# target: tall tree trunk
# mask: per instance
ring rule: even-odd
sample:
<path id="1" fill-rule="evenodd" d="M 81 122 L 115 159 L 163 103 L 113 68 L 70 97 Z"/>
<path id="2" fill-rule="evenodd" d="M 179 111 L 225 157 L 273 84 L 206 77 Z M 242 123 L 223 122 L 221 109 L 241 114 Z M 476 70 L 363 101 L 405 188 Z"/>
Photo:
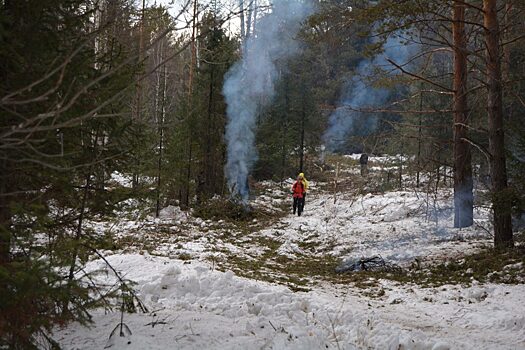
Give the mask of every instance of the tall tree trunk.
<path id="1" fill-rule="evenodd" d="M 159 125 L 159 153 L 157 165 L 157 179 L 156 200 L 156 217 L 159 217 L 160 213 L 161 206 L 160 202 L 161 182 L 162 161 L 163 139 L 163 125 Z"/>
<path id="2" fill-rule="evenodd" d="M 11 214 L 9 206 L 9 201 L 7 195 L 10 191 L 10 184 L 7 182 L 14 177 L 8 164 L 10 163 L 7 158 L 0 159 L 0 267 L 10 262 L 10 255 L 11 239 L 12 233 L 10 229 L 11 223 Z M 6 19 L 12 17 L 15 12 L 13 6 L 13 2 L 9 0 L 4 0 L 0 6 L 3 18 Z M 2 33 L 11 33 L 16 23 L 8 20 L 2 20 Z M 4 34 L 2 39 L 3 43 L 7 47 L 11 47 L 12 45 L 9 39 L 10 35 L 6 35 Z M 7 75 L 4 67 L 4 62 L 2 62 L 2 66 L 0 79 L 5 79 Z M 2 114 L 2 118 L 6 118 L 3 112 Z M 9 121 L 6 125 L 10 124 Z"/>
<path id="3" fill-rule="evenodd" d="M 252 19 L 253 24 L 252 29 L 252 35 L 255 35 L 256 33 L 257 25 L 257 21 L 258 5 L 257 0 L 252 0 L 251 4 L 253 8 L 252 10 L 252 14 L 253 20 Z"/>
<path id="4" fill-rule="evenodd" d="M 241 29 L 240 27 L 241 35 L 241 44 L 243 45 L 243 49 L 244 47 L 246 35 L 245 19 L 244 8 L 245 10 L 244 4 L 244 0 L 239 0 L 239 7 L 240 23 Z"/>
<path id="5" fill-rule="evenodd" d="M 9 214 L 5 199 L 0 199 L 0 266 L 9 262 L 10 260 L 10 254 L 11 234 L 9 230 Z"/>
<path id="6" fill-rule="evenodd" d="M 141 17 L 139 31 L 139 64 L 142 64 L 144 59 L 144 32 L 145 10 L 145 0 L 142 0 L 142 4 Z M 141 80 L 138 80 L 136 84 L 136 106 L 135 117 L 136 121 L 141 122 L 143 117 L 141 116 L 142 110 L 142 85 Z M 132 176 L 132 188 L 134 189 L 138 188 L 139 184 L 140 177 L 139 173 L 140 163 L 140 157 L 136 157 L 136 168 Z"/>
<path id="7" fill-rule="evenodd" d="M 508 0 L 505 6 L 503 21 L 503 40 L 506 42 L 510 42 L 512 39 L 512 33 L 511 29 L 512 21 L 513 4 L 512 1 Z M 503 50 L 502 77 L 503 81 L 509 81 L 511 77 L 511 49 L 512 45 L 508 44 L 503 47 Z M 504 103 L 504 107 L 505 122 L 510 124 L 513 119 L 513 103 Z"/>
<path id="8" fill-rule="evenodd" d="M 189 207 L 190 201 L 191 178 L 191 173 L 192 173 L 191 169 L 192 161 L 192 145 L 193 147 L 192 137 L 193 137 L 190 132 L 190 135 L 188 139 L 189 144 L 188 147 L 188 161 L 186 178 L 185 185 L 185 194 L 184 203 L 186 207 Z"/>
<path id="9" fill-rule="evenodd" d="M 301 125 L 300 146 L 299 152 L 300 158 L 299 170 L 300 172 L 304 172 L 304 150 L 305 130 L 305 122 L 306 114 L 305 107 L 304 94 L 303 97 L 302 106 Z"/>
<path id="10" fill-rule="evenodd" d="M 193 99 L 193 88 L 194 72 L 197 62 L 197 44 L 196 40 L 197 30 L 197 18 L 198 0 L 193 0 L 193 7 L 192 29 L 191 44 L 191 57 L 189 73 L 188 96 L 188 111 L 191 111 Z M 192 154 L 192 137 L 193 139 L 192 124 L 189 120 L 188 131 L 188 159 L 186 171 L 186 180 L 184 184 L 184 194 L 181 202 L 185 207 L 189 207 L 190 189 L 191 170 Z M 193 117 L 190 112 L 187 118 L 191 118 Z"/>
<path id="11" fill-rule="evenodd" d="M 401 149 L 399 160 L 398 158 L 399 164 L 398 181 L 399 189 L 402 190 L 403 190 L 403 173 L 404 145 L 403 138 L 401 138 L 400 151 Z"/>
<path id="12" fill-rule="evenodd" d="M 215 75 L 215 67 L 212 65 L 210 68 L 210 77 L 208 102 L 208 106 L 207 111 L 208 117 L 206 133 L 205 162 L 204 168 L 206 169 L 204 178 L 205 180 L 205 188 L 206 196 L 212 195 L 214 191 L 215 187 L 215 177 L 213 173 L 214 167 L 214 158 L 212 155 L 212 142 L 216 139 L 212 139 L 213 116 L 214 97 L 215 81 L 214 83 Z"/>
<path id="13" fill-rule="evenodd" d="M 284 95 L 285 103 L 284 109 L 285 113 L 282 116 L 282 121 L 281 128 L 282 126 L 281 145 L 281 152 L 282 150 L 281 159 L 281 184 L 285 177 L 286 168 L 287 150 L 287 139 L 288 123 L 287 116 L 289 112 L 289 98 L 288 79 L 285 82 L 285 97 Z"/>
<path id="14" fill-rule="evenodd" d="M 252 6 L 252 2 L 251 2 L 248 8 L 247 16 L 246 21 L 246 34 L 245 32 L 246 38 L 246 42 L 249 38 L 251 33 L 252 19 L 252 11 L 253 7 Z"/>
<path id="15" fill-rule="evenodd" d="M 467 76 L 467 61 L 466 46 L 465 23 L 465 4 L 461 1 L 455 1 L 453 11 L 453 30 L 454 52 L 454 113 L 454 215 L 454 227 L 459 228 L 471 226 L 473 223 L 473 185 L 470 144 L 466 141 L 468 130 Z"/>
<path id="16" fill-rule="evenodd" d="M 487 102 L 489 133 L 489 150 L 491 155 L 490 170 L 493 199 L 494 225 L 494 244 L 496 248 L 500 248 L 513 246 L 513 236 L 511 222 L 511 206 L 507 182 L 506 162 L 504 142 L 504 123 L 503 119 L 500 44 L 500 29 L 497 14 L 497 0 L 484 0 L 483 2 L 485 35 L 488 97 Z"/>
<path id="17" fill-rule="evenodd" d="M 419 119 L 418 124 L 418 137 L 417 158 L 417 164 L 416 183 L 416 187 L 418 187 L 419 189 L 420 183 L 421 161 L 421 154 L 422 132 L 422 117 L 421 113 L 420 113 L 418 117 Z M 422 110 L 423 106 L 423 93 L 421 90 L 420 95 L 420 104 L 419 108 L 421 112 Z"/>
<path id="18" fill-rule="evenodd" d="M 193 84 L 194 70 L 196 65 L 197 55 L 196 37 L 197 25 L 196 20 L 197 22 L 197 12 L 198 4 L 197 0 L 194 0 L 193 7 L 192 29 L 191 44 L 191 56 L 189 73 L 188 92 L 188 98 L 190 102 L 193 89 Z"/>
<path id="19" fill-rule="evenodd" d="M 506 41 L 511 39 L 511 33 L 510 28 L 511 22 L 510 18 L 512 17 L 511 14 L 513 10 L 513 6 L 512 1 L 508 1 L 505 6 L 505 14 L 503 18 L 504 22 L 503 24 L 504 32 L 503 34 L 505 42 Z M 510 71 L 511 57 L 510 59 L 511 53 L 510 55 L 511 49 L 511 45 L 505 45 L 503 49 L 503 62 L 502 75 L 504 80 L 507 80 L 509 77 Z"/>
<path id="20" fill-rule="evenodd" d="M 7 161 L 2 159 L 1 164 L 0 173 L 3 178 L 0 182 L 0 266 L 9 262 L 10 260 L 10 246 L 11 242 L 10 221 L 10 214 L 9 210 L 7 197 L 8 187 L 7 183 L 8 179 L 6 177 L 9 173 L 7 167 Z"/>
<path id="21" fill-rule="evenodd" d="M 162 86 L 160 102 L 160 119 L 158 119 L 158 135 L 159 139 L 158 150 L 159 152 L 157 168 L 157 180 L 156 203 L 156 217 L 159 217 L 161 204 L 160 203 L 161 182 L 162 166 L 162 162 L 164 142 L 164 126 L 166 106 L 166 95 L 167 77 L 166 66 L 164 63 L 162 73 L 163 77 L 162 82 Z M 160 62 L 164 61 L 163 60 L 163 47 L 161 44 Z M 160 86 L 160 79 L 159 84 Z"/>

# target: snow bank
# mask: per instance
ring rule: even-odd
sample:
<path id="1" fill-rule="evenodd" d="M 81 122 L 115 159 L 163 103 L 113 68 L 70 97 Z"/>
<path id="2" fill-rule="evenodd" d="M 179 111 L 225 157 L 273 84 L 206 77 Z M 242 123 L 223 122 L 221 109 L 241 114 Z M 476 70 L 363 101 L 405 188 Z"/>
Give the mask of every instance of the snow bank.
<path id="1" fill-rule="evenodd" d="M 94 327 L 89 329 L 76 325 L 57 332 L 60 343 L 65 349 L 89 349 L 109 346 L 114 349 L 300 349 L 451 349 L 455 348 L 474 349 L 484 348 L 519 349 L 525 345 L 525 294 L 522 286 L 476 285 L 472 287 L 446 286 L 436 289 L 408 288 L 383 280 L 386 296 L 381 300 L 367 299 L 338 288 L 318 289 L 311 292 L 295 293 L 282 286 L 237 277 L 230 271 L 223 272 L 212 269 L 209 265 L 196 262 L 189 264 L 179 260 L 137 254 L 133 255 L 115 255 L 108 257 L 108 261 L 127 278 L 136 281 L 138 294 L 152 312 L 148 314 L 125 315 L 124 322 L 133 333 L 122 338 L 116 334 L 109 340 L 110 331 L 119 323 L 119 313 L 104 314 L 101 310 L 94 314 Z M 98 276 L 105 283 L 112 284 L 116 280 L 103 261 L 97 260 L 89 263 L 86 269 L 106 272 Z"/>

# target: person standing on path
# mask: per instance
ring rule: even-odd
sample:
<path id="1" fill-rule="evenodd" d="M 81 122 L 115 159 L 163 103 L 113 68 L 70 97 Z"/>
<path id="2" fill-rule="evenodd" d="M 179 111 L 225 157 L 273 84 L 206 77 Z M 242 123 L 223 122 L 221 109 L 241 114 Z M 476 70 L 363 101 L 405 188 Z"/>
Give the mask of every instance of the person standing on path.
<path id="1" fill-rule="evenodd" d="M 304 173 L 302 172 L 298 174 L 298 179 L 300 178 L 303 185 L 304 190 L 303 197 L 303 209 L 305 205 L 305 200 L 306 194 L 308 190 L 309 186 L 309 183 L 305 177 Z"/>
<path id="2" fill-rule="evenodd" d="M 368 175 L 368 155 L 365 153 L 363 153 L 360 157 L 359 161 L 361 168 L 361 176 L 365 177 L 366 176 Z"/>
<path id="3" fill-rule="evenodd" d="M 292 186 L 293 204 L 293 213 L 294 215 L 297 211 L 298 216 L 301 216 L 303 210 L 304 204 L 304 186 L 302 180 L 302 179 L 299 175 L 297 179 Z"/>

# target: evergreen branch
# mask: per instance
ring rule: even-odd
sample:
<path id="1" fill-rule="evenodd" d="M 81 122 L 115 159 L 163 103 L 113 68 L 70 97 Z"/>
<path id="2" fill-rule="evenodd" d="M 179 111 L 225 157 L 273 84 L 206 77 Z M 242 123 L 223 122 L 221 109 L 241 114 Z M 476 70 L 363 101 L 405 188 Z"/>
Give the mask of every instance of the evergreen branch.
<path id="1" fill-rule="evenodd" d="M 132 296 L 137 302 L 142 312 L 147 313 L 148 311 L 147 307 L 144 304 L 141 300 L 136 294 L 133 290 L 120 275 L 116 270 L 102 254 L 95 248 L 90 246 L 90 245 L 83 243 L 82 245 L 91 250 L 104 261 L 109 268 L 110 268 L 121 283 L 129 292 Z"/>
<path id="2" fill-rule="evenodd" d="M 106 294 L 104 294 L 95 282 L 91 277 L 89 273 L 83 268 L 85 267 L 81 267 L 78 269 L 84 273 L 84 276 L 81 277 L 86 277 L 94 290 L 98 293 L 101 299 L 109 310 L 111 310 L 112 309 L 111 304 L 106 298 Z"/>
<path id="3" fill-rule="evenodd" d="M 94 161 L 87 163 L 80 164 L 73 166 L 61 167 L 63 166 L 54 165 L 44 161 L 32 158 L 11 159 L 11 158 L 4 156 L 0 156 L 0 159 L 8 160 L 20 163 L 32 163 L 40 165 L 47 168 L 59 171 L 69 171 L 71 170 L 85 168 L 102 163 L 108 160 L 115 159 L 129 152 L 126 150 L 113 155 L 98 159 Z M 8 192 L 2 195 L 10 195 Z"/>
<path id="4" fill-rule="evenodd" d="M 80 46 L 69 55 L 65 59 L 61 64 L 40 78 L 26 86 L 19 89 L 3 97 L 0 101 L 0 105 L 22 105 L 36 102 L 40 102 L 46 100 L 48 96 L 56 91 L 60 86 L 63 80 L 64 74 L 67 67 L 71 61 L 80 51 L 83 48 L 87 41 L 84 41 Z M 55 85 L 47 91 L 40 95 L 36 97 L 30 99 L 18 101 L 11 99 L 14 97 L 23 93 L 23 92 L 30 91 L 35 87 L 46 81 L 60 71 L 59 77 Z"/>

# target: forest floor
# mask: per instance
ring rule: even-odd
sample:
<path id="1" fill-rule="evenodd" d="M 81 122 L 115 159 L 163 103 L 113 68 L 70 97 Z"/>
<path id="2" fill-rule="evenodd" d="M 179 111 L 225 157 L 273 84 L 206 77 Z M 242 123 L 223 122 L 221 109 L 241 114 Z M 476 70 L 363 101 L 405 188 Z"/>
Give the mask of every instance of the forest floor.
<path id="1" fill-rule="evenodd" d="M 370 157 L 369 176 L 361 178 L 356 155 L 331 159 L 332 167 L 312 174 L 305 210 L 301 217 L 291 215 L 289 192 L 292 179 L 282 184 L 267 182 L 253 184 L 249 211 L 245 212 L 219 198 L 195 212 L 182 211 L 176 206 L 164 207 L 159 218 L 153 218 L 148 210 L 131 207 L 111 221 L 91 222 L 92 234 L 98 238 L 99 251 L 105 258 L 95 255 L 86 260 L 85 269 L 105 292 L 124 289 L 113 271 L 118 272 L 133 289 L 134 304 L 143 303 L 148 312 L 133 309 L 131 292 L 124 292 L 126 311 L 122 314 L 118 299 L 92 312 L 93 322 L 89 328 L 75 324 L 56 330 L 54 335 L 64 349 L 341 349 L 525 349 L 525 238 L 523 233 L 515 233 L 517 249 L 505 252 L 491 250 L 490 208 L 484 203 L 482 187 L 476 191 L 475 225 L 465 229 L 453 228 L 452 190 L 428 176 L 421 176 L 421 185 L 415 188 L 415 177 L 405 176 L 401 190 L 393 176 L 398 170 L 395 158 Z M 387 264 L 383 269 L 338 273 L 335 269 L 379 255 Z M 121 315 L 124 326 L 120 335 Z"/>

